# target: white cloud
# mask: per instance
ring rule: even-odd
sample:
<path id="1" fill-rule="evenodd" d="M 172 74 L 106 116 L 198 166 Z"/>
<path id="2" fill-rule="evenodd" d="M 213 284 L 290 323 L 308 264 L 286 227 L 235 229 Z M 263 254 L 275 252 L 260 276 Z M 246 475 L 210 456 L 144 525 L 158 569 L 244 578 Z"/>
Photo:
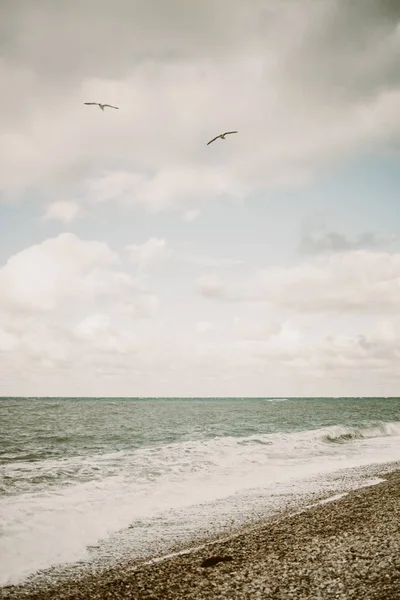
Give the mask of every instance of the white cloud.
<path id="1" fill-rule="evenodd" d="M 166 168 L 160 168 L 157 173 L 151 176 L 141 174 L 136 172 L 120 171 L 112 171 L 87 182 L 85 198 L 86 202 L 93 204 L 115 201 L 125 206 L 144 206 L 148 212 L 154 213 L 177 208 L 190 200 L 202 200 L 212 197 L 243 198 L 245 194 L 243 186 L 230 174 L 224 169 L 209 167 L 174 166 Z"/>
<path id="2" fill-rule="evenodd" d="M 186 211 L 182 214 L 183 221 L 184 220 L 188 222 L 191 222 L 198 218 L 201 213 L 202 212 L 198 209 L 190 209 Z"/>
<path id="3" fill-rule="evenodd" d="M 385 324 L 391 330 L 389 335 L 381 330 L 379 325 L 368 332 L 351 336 L 347 334 L 337 334 L 328 336 L 313 348 L 309 348 L 304 352 L 315 368 L 336 371 L 341 371 L 345 378 L 351 370 L 365 374 L 365 369 L 370 368 L 381 374 L 385 371 L 389 373 L 393 370 L 400 357 L 400 337 L 389 324 Z"/>
<path id="4" fill-rule="evenodd" d="M 95 241 L 83 241 L 73 234 L 63 233 L 58 236 L 26 249 L 12 256 L 0 270 L 0 306 L 10 310 L 41 311 L 52 311 L 62 302 L 69 300 L 82 290 L 86 283 L 86 278 L 99 269 L 108 267 L 118 261 L 117 255 L 111 250 L 107 244 Z"/>
<path id="5" fill-rule="evenodd" d="M 151 332 L 153 319 L 157 314 L 160 303 L 157 294 L 148 287 L 145 278 L 139 277 L 135 278 L 119 269 L 119 257 L 107 244 L 97 241 L 85 241 L 70 233 L 65 233 L 28 248 L 11 257 L 0 271 L 0 351 L 2 355 L 2 371 L 9 374 L 21 368 L 32 385 L 36 373 L 42 373 L 43 381 L 48 380 L 41 369 L 58 373 L 59 381 L 73 377 L 85 366 L 89 370 L 104 366 L 104 362 L 117 369 L 128 370 L 130 364 L 118 363 L 118 356 L 128 356 L 128 363 L 135 355 L 139 337 L 141 348 L 146 343 L 146 329 Z"/>
<path id="6" fill-rule="evenodd" d="M 372 313 L 387 311 L 397 313 L 400 300 L 400 254 L 359 250 L 323 257 L 308 263 L 303 263 L 297 266 L 277 269 L 266 269 L 259 274 L 258 278 L 262 296 L 268 301 L 282 307 L 301 312 L 322 312 L 361 311 Z"/>
<path id="7" fill-rule="evenodd" d="M 74 202 L 68 201 L 57 201 L 50 204 L 47 208 L 43 218 L 47 220 L 57 220 L 61 221 L 65 223 L 69 223 L 75 219 L 79 214 L 81 210 L 78 204 Z"/>
<path id="8" fill-rule="evenodd" d="M 119 323 L 113 324 L 109 314 L 99 314 L 89 315 L 77 324 L 72 333 L 80 340 L 83 340 L 88 345 L 93 347 L 97 350 L 122 354 L 134 349 L 137 342 L 133 333 L 128 330 Z"/>
<path id="9" fill-rule="evenodd" d="M 352 393 L 370 395 L 377 391 L 389 395 L 400 380 L 397 366 L 400 355 L 400 328 L 392 321 L 371 324 L 362 329 L 363 333 L 351 335 L 336 329 L 333 335 L 322 332 L 313 340 L 292 321 L 283 321 L 259 339 L 229 339 L 222 335 L 222 329 L 218 326 L 218 336 L 214 335 L 213 323 L 209 321 L 196 321 L 195 326 L 198 336 L 181 337 L 182 331 L 177 331 L 173 337 L 165 336 L 155 327 L 152 334 L 127 326 L 118 313 L 108 314 L 103 312 L 84 316 L 70 332 L 37 319 L 19 333 L 18 345 L 3 352 L 0 382 L 4 374 L 15 377 L 14 387 L 19 393 L 42 394 L 44 389 L 50 394 L 128 395 L 133 386 L 137 395 L 165 395 L 167 387 L 169 394 L 192 395 L 194 383 L 198 394 L 206 395 L 309 395 L 313 393 L 330 395 Z M 25 379 L 16 377 L 19 371 L 24 372 Z"/>
<path id="10" fill-rule="evenodd" d="M 120 308 L 121 314 L 139 318 L 155 316 L 158 312 L 160 307 L 160 300 L 157 295 L 148 291 L 143 291 L 137 295 L 133 301 L 122 304 Z"/>
<path id="11" fill-rule="evenodd" d="M 256 346 L 263 348 L 261 353 L 265 356 L 267 354 L 276 358 L 298 358 L 304 346 L 303 337 L 301 331 L 288 322 L 283 322 L 277 331 L 272 333 L 262 342 L 261 347 L 258 343 Z"/>
<path id="12" fill-rule="evenodd" d="M 77 316 L 103 308 L 108 319 L 115 313 L 122 314 L 129 324 L 129 319 L 153 316 L 159 308 L 159 300 L 156 294 L 148 288 L 146 280 L 140 277 L 135 278 L 128 273 L 118 270 L 119 257 L 106 243 L 82 240 L 70 233 L 64 233 L 58 236 L 26 249 L 11 257 L 0 271 L 0 311 L 3 310 L 11 322 L 25 314 L 27 318 L 34 313 L 54 313 L 55 322 L 63 323 L 66 318 L 70 320 Z"/>
<path id="13" fill-rule="evenodd" d="M 141 268 L 146 268 L 149 264 L 166 259 L 171 255 L 165 239 L 161 238 L 152 237 L 142 244 L 132 244 L 127 246 L 126 249 L 129 254 L 129 258 L 132 263 L 136 264 Z"/>
<path id="14" fill-rule="evenodd" d="M 208 321 L 200 321 L 196 323 L 196 329 L 197 333 L 202 334 L 212 331 L 215 329 L 215 325 L 212 323 Z"/>
<path id="15" fill-rule="evenodd" d="M 239 340 L 254 341 L 258 341 L 267 339 L 274 335 L 276 335 L 280 332 L 282 325 L 280 321 L 276 318 L 265 318 L 267 317 L 257 319 L 251 318 L 246 318 L 235 316 L 233 320 L 233 329 L 234 337 Z"/>
<path id="16" fill-rule="evenodd" d="M 262 362 L 266 360 L 270 361 L 281 367 L 285 365 L 292 370 L 286 374 L 298 379 L 300 369 L 311 378 L 310 387 L 317 382 L 320 390 L 322 385 L 318 381 L 320 377 L 325 377 L 327 384 L 322 393 L 332 395 L 332 383 L 337 376 L 342 379 L 342 390 L 347 388 L 353 377 L 359 379 L 353 389 L 363 390 L 360 394 L 371 395 L 372 390 L 363 384 L 367 380 L 379 382 L 385 372 L 394 375 L 393 370 L 400 355 L 400 339 L 390 343 L 375 336 L 367 337 L 363 335 L 353 336 L 339 334 L 322 339 L 313 344 L 307 343 L 293 331 L 294 338 L 271 340 L 254 346 L 251 353 L 255 359 Z M 368 374 L 365 369 L 371 369 Z"/>
<path id="17" fill-rule="evenodd" d="M 18 346 L 18 338 L 14 335 L 9 333 L 4 329 L 0 326 L 0 352 L 5 352 L 13 350 Z"/>
<path id="18" fill-rule="evenodd" d="M 225 286 L 218 275 L 210 273 L 201 276 L 196 280 L 195 284 L 195 288 L 198 293 L 203 296 L 207 298 L 224 298 L 226 294 Z"/>

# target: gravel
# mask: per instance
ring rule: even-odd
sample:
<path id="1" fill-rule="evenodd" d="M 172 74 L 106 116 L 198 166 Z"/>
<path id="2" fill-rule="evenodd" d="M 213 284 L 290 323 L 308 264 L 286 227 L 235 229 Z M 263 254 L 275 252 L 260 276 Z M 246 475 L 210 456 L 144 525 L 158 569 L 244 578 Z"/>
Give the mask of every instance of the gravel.
<path id="1" fill-rule="evenodd" d="M 400 600 L 400 471 L 382 474 L 383 482 L 375 486 L 361 488 L 331 502 L 319 505 L 294 515 L 273 519 L 221 542 L 215 542 L 187 554 L 176 555 L 161 561 L 133 568 L 129 564 L 106 570 L 99 574 L 87 574 L 75 580 L 43 583 L 37 586 L 33 583 L 0 589 L 0 598 L 11 600 L 22 598 L 35 600 L 80 599 L 191 600 L 237 599 L 316 600 Z"/>

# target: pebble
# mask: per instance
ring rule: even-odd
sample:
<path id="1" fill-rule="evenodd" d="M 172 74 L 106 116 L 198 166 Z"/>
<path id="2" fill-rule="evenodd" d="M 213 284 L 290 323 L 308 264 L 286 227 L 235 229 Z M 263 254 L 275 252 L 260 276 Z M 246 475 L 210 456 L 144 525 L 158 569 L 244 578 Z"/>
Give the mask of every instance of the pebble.
<path id="1" fill-rule="evenodd" d="M 128 565 L 81 577 L 77 580 L 43 583 L 37 587 L 34 583 L 0 589 L 0 598 L 6 600 L 28 599 L 35 600 L 89 600 L 94 599 L 133 600 L 248 600 L 262 599 L 289 600 L 400 600 L 400 471 L 382 474 L 385 481 L 377 485 L 356 490 L 337 500 L 313 507 L 304 512 L 267 521 L 253 530 L 244 532 L 224 542 L 217 542 L 187 554 L 178 555 L 156 563 L 140 566 L 134 571 Z M 233 559 L 213 561 L 213 568 L 202 567 L 211 557 L 229 557 Z"/>

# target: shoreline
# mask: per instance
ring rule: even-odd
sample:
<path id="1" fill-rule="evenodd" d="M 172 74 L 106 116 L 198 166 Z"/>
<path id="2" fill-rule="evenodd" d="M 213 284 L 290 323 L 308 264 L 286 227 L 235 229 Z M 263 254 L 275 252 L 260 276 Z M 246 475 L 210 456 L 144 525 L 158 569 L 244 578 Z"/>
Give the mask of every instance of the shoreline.
<path id="1" fill-rule="evenodd" d="M 283 510 L 280 514 L 240 528 L 221 539 L 211 539 L 199 545 L 137 563 L 126 563 L 66 580 L 30 581 L 19 585 L 0 588 L 0 597 L 7 599 L 30 598 L 34 600 L 56 599 L 125 598 L 152 600 L 187 598 L 199 599 L 272 598 L 282 600 L 287 598 L 306 599 L 349 598 L 375 600 L 400 599 L 400 469 L 398 463 L 365 467 L 366 478 L 372 479 L 378 477 L 384 481 L 334 495 L 315 494 L 316 503 L 300 506 L 297 512 Z M 215 555 L 232 558 L 208 568 L 200 566 L 204 560 Z"/>

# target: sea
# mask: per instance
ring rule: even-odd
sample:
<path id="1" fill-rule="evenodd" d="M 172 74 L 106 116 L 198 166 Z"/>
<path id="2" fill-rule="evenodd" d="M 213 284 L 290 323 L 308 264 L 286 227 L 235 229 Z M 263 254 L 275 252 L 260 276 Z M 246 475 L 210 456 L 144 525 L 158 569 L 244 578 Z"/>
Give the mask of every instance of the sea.
<path id="1" fill-rule="evenodd" d="M 400 460 L 400 398 L 1 398 L 0 403 L 0 586 L 22 582 L 42 570 L 92 566 L 162 555 L 191 540 L 202 539 L 280 511 L 292 499 L 320 493 L 326 495 L 378 482 L 368 475 L 368 469 Z"/>

